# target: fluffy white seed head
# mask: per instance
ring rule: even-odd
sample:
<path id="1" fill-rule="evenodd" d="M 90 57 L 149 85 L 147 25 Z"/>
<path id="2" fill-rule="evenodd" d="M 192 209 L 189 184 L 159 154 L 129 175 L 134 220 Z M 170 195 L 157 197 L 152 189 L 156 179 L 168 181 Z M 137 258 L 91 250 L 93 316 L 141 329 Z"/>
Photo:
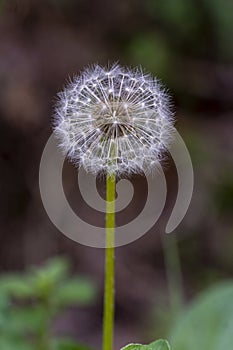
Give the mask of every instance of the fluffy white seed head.
<path id="1" fill-rule="evenodd" d="M 61 148 L 77 166 L 83 166 L 86 171 L 96 174 L 100 172 L 114 173 L 118 175 L 152 171 L 161 160 L 172 138 L 173 128 L 173 120 L 169 105 L 169 97 L 157 80 L 148 75 L 145 75 L 141 69 L 130 70 L 117 65 L 107 68 L 96 65 L 92 68 L 86 70 L 79 76 L 75 77 L 63 91 L 58 94 L 59 98 L 55 109 L 54 130 L 60 141 Z"/>

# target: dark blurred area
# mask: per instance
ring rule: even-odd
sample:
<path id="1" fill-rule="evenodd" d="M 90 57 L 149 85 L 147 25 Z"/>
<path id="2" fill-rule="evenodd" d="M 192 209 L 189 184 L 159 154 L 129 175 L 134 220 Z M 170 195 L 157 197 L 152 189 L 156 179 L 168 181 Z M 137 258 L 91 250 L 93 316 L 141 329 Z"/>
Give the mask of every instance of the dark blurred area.
<path id="1" fill-rule="evenodd" d="M 128 0 L 94 0 L 90 1 L 82 0 L 0 0 L 0 88 L 1 196 L 0 273 L 25 270 L 34 265 L 39 265 L 52 256 L 63 256 L 71 261 L 73 272 L 87 275 L 97 285 L 98 295 L 95 305 L 87 308 L 70 309 L 55 322 L 54 332 L 62 333 L 97 347 L 101 344 L 101 328 L 104 262 L 104 250 L 82 246 L 68 239 L 55 228 L 48 218 L 40 198 L 38 178 L 40 158 L 46 142 L 51 133 L 51 117 L 56 93 L 62 89 L 67 79 L 93 63 L 106 64 L 117 61 L 123 65 L 135 66 L 140 65 L 163 81 L 172 93 L 176 112 L 176 126 L 188 146 L 194 166 L 195 184 L 192 202 L 188 212 L 175 234 L 178 241 L 185 297 L 187 302 L 206 286 L 233 276 L 233 178 L 232 174 L 233 130 L 233 44 L 233 2 L 226 0 L 148 0 L 144 1 Z M 168 304 L 168 296 L 162 239 L 167 217 L 172 208 L 177 189 L 176 168 L 172 165 L 166 169 L 169 193 L 168 203 L 163 216 L 150 232 L 132 244 L 116 249 L 116 349 L 130 341 L 136 342 L 145 339 L 159 328 L 159 320 L 152 321 L 154 310 Z M 65 168 L 64 181 L 68 197 L 78 212 L 82 205 L 76 187 L 76 170 L 68 162 Z M 144 180 L 137 176 L 133 180 L 139 200 L 144 191 Z M 130 216 L 136 215 L 139 209 L 137 203 L 129 211 Z"/>

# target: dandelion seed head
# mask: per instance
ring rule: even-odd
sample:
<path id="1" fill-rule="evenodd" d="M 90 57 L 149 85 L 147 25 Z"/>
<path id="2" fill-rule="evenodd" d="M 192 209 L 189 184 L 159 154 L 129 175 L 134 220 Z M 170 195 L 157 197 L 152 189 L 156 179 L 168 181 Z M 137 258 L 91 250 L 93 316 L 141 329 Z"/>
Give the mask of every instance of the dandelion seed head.
<path id="1" fill-rule="evenodd" d="M 55 108 L 54 125 L 54 130 L 60 141 L 61 148 L 77 166 L 83 166 L 86 171 L 96 174 L 100 172 L 114 173 L 118 175 L 152 171 L 157 166 L 170 143 L 173 137 L 173 115 L 170 109 L 169 97 L 158 81 L 145 73 L 140 69 L 129 70 L 118 65 L 113 65 L 109 69 L 96 65 L 92 68 L 87 69 L 79 76 L 75 77 L 62 92 L 58 94 L 58 101 Z"/>

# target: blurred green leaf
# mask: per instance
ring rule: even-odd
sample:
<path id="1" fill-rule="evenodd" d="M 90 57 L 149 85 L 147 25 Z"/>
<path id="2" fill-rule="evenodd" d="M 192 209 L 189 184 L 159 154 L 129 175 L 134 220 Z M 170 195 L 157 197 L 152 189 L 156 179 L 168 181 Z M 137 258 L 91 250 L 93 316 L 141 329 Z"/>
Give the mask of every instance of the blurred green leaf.
<path id="1" fill-rule="evenodd" d="M 66 277 L 68 273 L 70 265 L 66 259 L 61 257 L 59 258 L 55 258 L 51 259 L 47 262 L 41 267 L 36 269 L 35 272 L 38 279 L 42 276 L 46 276 L 46 277 L 51 279 L 54 282 L 58 282 Z"/>
<path id="2" fill-rule="evenodd" d="M 7 293 L 1 289 L 1 286 L 0 289 L 0 316 L 2 311 L 3 312 L 9 307 L 10 303 L 10 298 L 8 294 L 9 293 Z"/>
<path id="3" fill-rule="evenodd" d="M 122 350 L 169 350 L 171 349 L 168 342 L 165 340 L 160 339 L 148 345 L 136 344 L 130 344 L 121 349 Z"/>
<path id="4" fill-rule="evenodd" d="M 169 71 L 172 66 L 173 68 L 174 61 L 174 57 L 167 44 L 164 38 L 158 33 L 140 33 L 133 38 L 130 43 L 127 47 L 127 53 L 130 57 L 132 61 L 135 65 L 143 65 L 144 67 L 152 72 L 156 72 L 157 76 L 163 76 L 163 79 L 170 77 Z"/>
<path id="5" fill-rule="evenodd" d="M 34 332 L 38 332 L 42 330 L 44 326 L 43 326 L 47 318 L 47 314 L 46 310 L 41 307 L 39 305 L 37 306 L 33 306 L 25 308 L 16 308 L 12 310 L 9 316 L 9 319 L 10 325 L 8 324 L 7 326 L 11 332 L 15 333 L 24 334 Z"/>
<path id="6" fill-rule="evenodd" d="M 32 278 L 33 287 L 37 295 L 42 297 L 52 293 L 59 283 L 61 283 L 66 277 L 68 273 L 69 267 L 68 261 L 62 258 L 55 258 L 53 259 L 52 259 L 43 266 L 32 273 L 33 277 Z"/>
<path id="7" fill-rule="evenodd" d="M 216 350 L 229 349 L 233 348 L 232 347 L 233 339 L 232 331 L 233 333 L 233 316 L 229 323 L 228 322 L 225 326 L 225 328 L 222 333 L 219 337 L 218 341 L 216 345 Z"/>
<path id="8" fill-rule="evenodd" d="M 68 306 L 77 303 L 82 304 L 86 304 L 90 302 L 94 299 L 95 295 L 95 290 L 94 286 L 91 282 L 86 279 L 82 278 L 74 278 L 69 280 L 65 281 L 63 285 L 61 285 L 54 295 L 55 303 L 65 306 Z"/>
<path id="9" fill-rule="evenodd" d="M 56 340 L 54 344 L 54 350 L 91 350 L 90 348 L 84 345 L 80 344 L 77 343 L 71 340 L 67 339 L 61 339 L 63 340 L 58 339 L 60 340 Z"/>
<path id="10" fill-rule="evenodd" d="M 194 1 L 190 0 L 165 0 L 167 1 L 162 0 L 152 1 L 154 0 L 149 0 L 145 3 L 149 14 L 155 18 L 162 19 L 167 22 L 176 29 L 174 33 L 175 38 L 178 34 L 181 37 L 188 37 L 188 35 L 191 40 L 190 35 L 197 29 L 199 16 L 198 13 L 198 9 Z"/>
<path id="11" fill-rule="evenodd" d="M 31 346 L 22 340 L 18 339 L 14 339 L 3 337 L 1 337 L 0 340 L 0 349 L 3 350 L 34 350 L 33 346 Z"/>
<path id="12" fill-rule="evenodd" d="M 63 308 L 75 303 L 86 304 L 93 300 L 95 293 L 95 289 L 92 283 L 84 278 L 72 278 L 68 279 L 69 264 L 65 259 L 59 258 L 51 260 L 39 268 L 34 268 L 23 274 L 11 274 L 0 277 L 0 350 L 8 350 L 15 349 L 32 350 L 28 344 L 32 341 L 40 343 L 47 335 L 48 328 L 51 326 L 53 319 Z M 54 349 L 59 350 L 88 350 L 85 346 L 66 340 L 62 340 L 54 343 Z M 53 336 L 49 335 L 51 343 L 53 341 Z"/>
<path id="13" fill-rule="evenodd" d="M 155 25 L 153 30 L 157 27 L 158 33 L 164 33 L 169 41 L 169 47 L 173 48 L 181 53 L 191 52 L 194 57 L 199 53 L 203 58 L 203 54 L 206 58 L 206 48 L 213 57 L 218 60 L 221 59 L 225 62 L 231 63 L 233 55 L 232 37 L 233 33 L 232 19 L 233 7 L 233 2 L 228 0 L 201 0 L 198 6 L 194 0 L 155 0 L 148 0 L 144 2 L 145 4 L 145 10 L 154 21 Z M 208 49 L 209 39 L 211 42 L 212 53 L 210 48 Z"/>
<path id="14" fill-rule="evenodd" d="M 170 339 L 172 345 L 172 349 L 177 350 L 195 350 L 199 349 L 212 350 L 221 350 L 228 347 L 223 347 L 223 343 L 232 344 L 233 342 L 233 336 L 232 327 L 230 330 L 228 325 L 233 325 L 233 306 L 232 302 L 233 298 L 233 282 L 226 282 L 211 288 L 199 296 L 181 316 L 171 330 L 169 339 Z M 231 345 L 228 349 L 232 347 Z"/>
<path id="15" fill-rule="evenodd" d="M 30 285 L 30 283 L 27 277 L 19 275 L 13 274 L 9 275 L 5 275 L 1 276 L 0 281 L 0 290 L 4 293 L 11 296 L 11 297 L 22 298 L 27 298 L 32 296 L 32 289 Z"/>

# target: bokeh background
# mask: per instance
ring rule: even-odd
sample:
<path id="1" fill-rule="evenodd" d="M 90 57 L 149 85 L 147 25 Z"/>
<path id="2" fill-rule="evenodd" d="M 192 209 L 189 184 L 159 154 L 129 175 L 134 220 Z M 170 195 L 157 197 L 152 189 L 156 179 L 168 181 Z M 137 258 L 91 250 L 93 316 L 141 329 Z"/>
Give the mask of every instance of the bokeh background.
<path id="1" fill-rule="evenodd" d="M 182 274 L 177 267 L 177 256 L 170 259 L 173 277 L 182 280 L 183 299 L 186 306 L 203 290 L 226 279 L 231 279 L 233 274 L 233 178 L 232 174 L 233 130 L 233 44 L 233 2 L 226 0 L 117 0 L 40 0 L 0 0 L 0 170 L 1 174 L 0 227 L 0 271 L 2 275 L 28 271 L 33 266 L 40 266 L 50 258 L 60 256 L 70 262 L 72 275 L 86 276 L 95 285 L 96 293 L 95 300 L 89 305 L 68 307 L 55 318 L 50 326 L 54 335 L 64 335 L 99 349 L 101 344 L 101 331 L 104 263 L 104 250 L 82 246 L 68 239 L 56 229 L 50 221 L 43 207 L 39 192 L 38 176 L 40 159 L 44 146 L 51 132 L 51 117 L 53 113 L 54 97 L 63 87 L 68 78 L 92 63 L 106 64 L 117 61 L 121 64 L 131 66 L 140 65 L 163 81 L 172 94 L 176 111 L 176 126 L 188 146 L 194 166 L 195 184 L 192 202 L 187 214 L 171 239 L 164 235 L 164 228 L 173 204 L 177 189 L 177 179 L 174 165 L 165 166 L 169 192 L 168 201 L 164 215 L 148 234 L 132 244 L 116 249 L 116 329 L 115 344 L 117 349 L 130 342 L 145 342 L 164 335 L 167 322 L 171 315 L 171 303 L 164 256 L 173 254 L 169 250 L 177 241 Z M 67 195 L 76 211 L 86 211 L 77 189 L 76 172 L 72 165 L 65 163 L 64 180 Z M 138 214 L 145 191 L 144 179 L 137 177 L 132 180 L 135 186 L 136 199 L 123 220 Z M 100 184 L 100 191 L 104 193 L 103 184 Z M 174 287 L 179 283 L 175 280 Z"/>

